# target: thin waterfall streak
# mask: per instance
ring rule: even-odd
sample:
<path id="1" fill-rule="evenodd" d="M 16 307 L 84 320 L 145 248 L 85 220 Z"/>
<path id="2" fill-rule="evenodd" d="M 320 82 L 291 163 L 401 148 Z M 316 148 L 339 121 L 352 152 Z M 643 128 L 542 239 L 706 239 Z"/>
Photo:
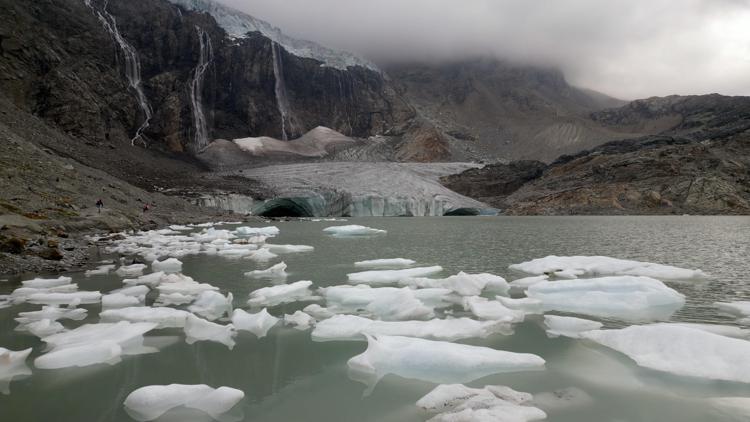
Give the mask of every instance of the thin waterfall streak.
<path id="1" fill-rule="evenodd" d="M 293 118 L 287 95 L 283 74 L 283 65 L 277 42 L 271 41 L 272 49 L 273 68 L 275 80 L 275 95 L 276 97 L 278 110 L 281 116 L 281 122 L 282 140 L 288 140 L 287 125 L 293 130 Z"/>
<path id="2" fill-rule="evenodd" d="M 199 60 L 194 72 L 194 76 L 190 86 L 190 93 L 195 129 L 194 147 L 197 152 L 208 146 L 209 142 L 209 138 L 206 119 L 203 107 L 202 100 L 203 83 L 207 70 L 213 59 L 213 54 L 211 40 L 209 34 L 200 27 L 196 26 L 199 38 L 200 47 Z"/>
<path id="3" fill-rule="evenodd" d="M 98 10 L 92 5 L 91 0 L 84 0 L 84 4 L 91 9 L 102 25 L 105 30 L 111 35 L 120 48 L 123 54 L 125 62 L 125 74 L 130 86 L 134 91 L 140 107 L 145 117 L 144 121 L 136 131 L 135 135 L 131 140 L 131 145 L 135 145 L 136 140 L 140 140 L 146 147 L 146 143 L 142 136 L 145 129 L 149 127 L 153 113 L 142 87 L 141 72 L 141 65 L 136 51 L 134 47 L 126 41 L 120 33 L 116 23 L 116 19 L 107 11 L 108 1 L 104 2 L 101 11 Z"/>

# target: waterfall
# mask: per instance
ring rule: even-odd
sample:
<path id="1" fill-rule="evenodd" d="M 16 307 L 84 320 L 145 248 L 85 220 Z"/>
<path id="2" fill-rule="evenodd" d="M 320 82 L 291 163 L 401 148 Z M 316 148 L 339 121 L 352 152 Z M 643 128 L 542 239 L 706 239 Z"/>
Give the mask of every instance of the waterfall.
<path id="1" fill-rule="evenodd" d="M 275 41 L 271 41 L 272 45 L 273 67 L 275 82 L 275 93 L 279 112 L 281 116 L 281 122 L 282 140 L 288 140 L 287 123 L 292 130 L 293 118 L 289 104 L 283 74 L 283 67 L 278 45 Z"/>
<path id="2" fill-rule="evenodd" d="M 130 86 L 136 93 L 136 98 L 145 117 L 145 120 L 137 130 L 134 136 L 131 140 L 131 145 L 135 145 L 136 140 L 140 140 L 145 146 L 146 144 L 142 136 L 143 131 L 149 127 L 151 118 L 153 113 L 142 87 L 141 74 L 141 65 L 135 48 L 124 39 L 118 30 L 115 18 L 107 12 L 108 0 L 105 1 L 100 12 L 91 4 L 91 0 L 84 0 L 85 5 L 88 6 L 97 17 L 103 27 L 112 37 L 119 46 L 123 54 L 125 62 L 125 74 Z"/>
<path id="3" fill-rule="evenodd" d="M 195 129 L 194 149 L 199 152 L 209 144 L 207 125 L 202 103 L 202 93 L 205 74 L 213 58 L 212 46 L 209 34 L 199 27 L 195 26 L 199 37 L 200 47 L 200 51 L 198 64 L 194 71 L 194 76 L 190 86 L 190 93 Z"/>

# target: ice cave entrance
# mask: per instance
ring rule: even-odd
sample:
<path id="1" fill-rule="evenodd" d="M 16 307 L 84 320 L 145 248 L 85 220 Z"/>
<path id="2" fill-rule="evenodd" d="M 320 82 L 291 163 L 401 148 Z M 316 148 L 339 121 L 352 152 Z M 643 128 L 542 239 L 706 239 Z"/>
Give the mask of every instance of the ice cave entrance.
<path id="1" fill-rule="evenodd" d="M 313 217 L 315 216 L 311 208 L 308 203 L 309 201 L 304 198 L 278 198 L 267 201 L 263 204 L 255 211 L 254 215 L 269 217 Z"/>

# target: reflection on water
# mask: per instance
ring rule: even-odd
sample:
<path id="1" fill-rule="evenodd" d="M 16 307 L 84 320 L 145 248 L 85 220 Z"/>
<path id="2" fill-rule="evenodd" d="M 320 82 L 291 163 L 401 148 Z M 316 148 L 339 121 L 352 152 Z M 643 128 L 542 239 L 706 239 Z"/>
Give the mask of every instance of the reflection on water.
<path id="1" fill-rule="evenodd" d="M 702 269 L 712 275 L 707 283 L 667 283 L 687 296 L 687 305 L 673 316 L 673 320 L 729 324 L 735 320 L 719 314 L 711 304 L 718 300 L 749 300 L 750 217 L 555 217 L 497 218 L 456 218 L 350 219 L 355 223 L 388 230 L 387 236 L 351 239 L 324 236 L 322 229 L 338 222 L 280 222 L 281 235 L 273 243 L 314 245 L 315 252 L 281 256 L 288 265 L 288 282 L 311 280 L 318 286 L 343 284 L 355 261 L 399 257 L 415 259 L 419 265 L 442 265 L 446 275 L 460 271 L 496 273 L 510 280 L 521 277 L 508 271 L 508 265 L 547 255 L 603 255 Z M 187 345 L 180 330 L 168 329 L 150 333 L 148 345 L 160 349 L 158 353 L 125 357 L 118 365 L 33 371 L 33 376 L 12 382 L 10 395 L 0 395 L 2 421 L 132 421 L 121 405 L 128 393 L 144 385 L 176 383 L 234 387 L 245 392 L 240 411 L 246 421 L 420 421 L 427 418 L 413 404 L 435 386 L 430 383 L 385 376 L 368 396 L 363 395 L 366 387 L 348 377 L 346 361 L 365 350 L 366 342 L 311 342 L 309 332 L 276 326 L 264 339 L 242 331 L 232 352 L 220 344 L 203 342 Z M 594 401 L 546 404 L 550 421 L 649 421 L 732 421 L 707 403 L 706 398 L 724 396 L 750 396 L 750 386 L 675 376 L 640 368 L 625 356 L 587 342 L 563 338 L 547 339 L 539 317 L 533 317 L 516 327 L 514 336 L 494 335 L 486 339 L 474 339 L 460 342 L 511 351 L 536 354 L 547 360 L 546 370 L 493 375 L 468 384 L 472 386 L 498 384 L 534 394 L 572 387 L 585 391 Z M 199 281 L 211 283 L 234 295 L 236 307 L 244 307 L 249 291 L 275 283 L 271 280 L 245 278 L 242 273 L 268 266 L 247 260 L 235 260 L 212 256 L 184 257 L 183 272 Z M 37 357 L 43 348 L 34 336 L 14 331 L 16 313 L 40 308 L 32 305 L 22 305 L 0 310 L 0 346 L 14 350 L 35 347 L 32 357 Z M 74 279 L 83 289 L 107 291 L 122 286 L 114 275 L 86 278 L 75 272 Z M 67 328 L 98 320 L 99 306 L 85 305 L 90 315 L 85 321 L 62 321 Z M 289 304 L 270 309 L 275 316 L 291 313 L 305 305 Z M 11 291 L 15 286 L 0 284 L 0 295 Z M 624 325 L 616 321 L 604 321 L 609 327 Z"/>

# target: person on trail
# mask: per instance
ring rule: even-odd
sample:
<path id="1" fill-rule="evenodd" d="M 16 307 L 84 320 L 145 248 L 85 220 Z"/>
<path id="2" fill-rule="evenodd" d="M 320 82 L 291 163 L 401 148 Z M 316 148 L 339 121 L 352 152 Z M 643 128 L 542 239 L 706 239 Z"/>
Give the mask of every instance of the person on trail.
<path id="1" fill-rule="evenodd" d="M 143 213 L 145 214 L 150 208 L 149 204 L 147 203 L 145 203 L 143 209 Z"/>
<path id="2" fill-rule="evenodd" d="M 98 199 L 96 203 L 96 206 L 98 210 L 98 213 L 101 213 L 101 209 L 103 208 L 103 201 L 100 199 Z"/>

